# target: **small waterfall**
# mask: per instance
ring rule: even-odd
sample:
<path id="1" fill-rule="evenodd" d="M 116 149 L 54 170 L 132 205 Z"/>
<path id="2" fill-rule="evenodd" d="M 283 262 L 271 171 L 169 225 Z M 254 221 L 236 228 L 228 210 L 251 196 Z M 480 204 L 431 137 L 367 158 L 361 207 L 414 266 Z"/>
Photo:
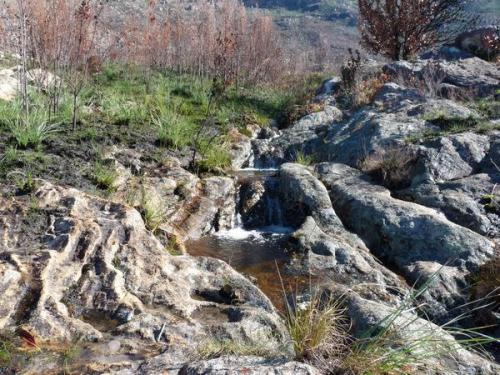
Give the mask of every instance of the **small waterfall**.
<path id="1" fill-rule="evenodd" d="M 215 236 L 238 240 L 242 240 L 250 237 L 262 239 L 263 234 L 284 234 L 289 233 L 293 230 L 286 226 L 286 221 L 284 217 L 279 196 L 279 181 L 276 177 L 277 169 L 259 169 L 249 168 L 238 171 L 236 178 L 238 182 L 237 191 L 235 195 L 235 210 L 233 216 L 232 225 L 232 229 L 217 232 Z M 250 223 L 243 217 L 249 213 L 242 214 L 241 210 L 244 203 L 242 200 L 243 193 L 242 192 L 246 185 L 253 182 L 259 182 L 263 185 L 264 191 L 257 195 L 258 201 L 253 209 L 256 216 L 257 220 L 248 225 Z"/>

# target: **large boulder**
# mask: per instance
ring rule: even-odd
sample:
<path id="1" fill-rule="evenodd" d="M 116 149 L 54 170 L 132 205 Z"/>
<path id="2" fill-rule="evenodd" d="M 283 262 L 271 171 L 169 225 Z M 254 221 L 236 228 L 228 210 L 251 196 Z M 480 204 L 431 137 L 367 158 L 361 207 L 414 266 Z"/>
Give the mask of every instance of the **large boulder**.
<path id="1" fill-rule="evenodd" d="M 373 256 L 359 237 L 345 229 L 343 225 L 333 208 L 327 189 L 306 167 L 296 164 L 286 163 L 280 168 L 280 186 L 282 206 L 284 210 L 294 217 L 296 225 L 301 223 L 299 228 L 292 235 L 290 239 L 290 249 L 294 251 L 297 256 L 289 263 L 288 268 L 305 275 L 312 274 L 321 279 L 327 279 L 343 290 L 351 288 L 370 299 L 387 301 L 396 304 L 406 288 L 399 277 L 381 265 Z"/>
<path id="2" fill-rule="evenodd" d="M 465 280 L 469 273 L 477 270 L 479 266 L 495 256 L 495 246 L 493 242 L 479 234 L 451 222 L 441 213 L 434 209 L 393 198 L 389 190 L 375 184 L 366 176 L 354 169 L 342 164 L 324 163 L 318 165 L 317 171 L 321 180 L 328 188 L 335 210 L 347 226 L 361 237 L 371 251 L 385 262 L 394 266 L 402 273 L 411 284 L 424 282 L 430 278 L 437 278 L 427 294 L 432 307 L 429 311 L 430 316 L 438 320 L 449 318 L 450 310 L 466 301 L 467 297 L 464 293 Z"/>

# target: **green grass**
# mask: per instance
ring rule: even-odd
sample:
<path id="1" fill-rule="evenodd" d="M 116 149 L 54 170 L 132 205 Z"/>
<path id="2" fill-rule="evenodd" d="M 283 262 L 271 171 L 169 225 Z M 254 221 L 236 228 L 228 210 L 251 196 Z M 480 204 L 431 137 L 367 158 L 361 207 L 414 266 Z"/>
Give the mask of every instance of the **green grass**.
<path id="1" fill-rule="evenodd" d="M 166 109 L 161 111 L 160 115 L 153 120 L 157 133 L 157 138 L 160 145 L 169 147 L 174 149 L 179 150 L 189 145 L 192 141 L 196 133 L 196 126 L 184 116 L 177 113 L 174 110 Z"/>
<path id="2" fill-rule="evenodd" d="M 13 352 L 14 348 L 12 342 L 8 339 L 4 337 L 0 337 L 0 368 L 9 366 L 12 362 Z"/>
<path id="3" fill-rule="evenodd" d="M 97 161 L 94 165 L 90 176 L 98 188 L 106 190 L 110 192 L 116 189 L 115 183 L 118 177 L 118 174 L 115 169 L 99 161 Z"/>
<path id="4" fill-rule="evenodd" d="M 305 154 L 302 152 L 297 152 L 295 156 L 295 163 L 305 166 L 310 166 L 315 163 L 315 159 L 313 155 L 309 155 Z"/>
<path id="5" fill-rule="evenodd" d="M 156 233 L 161 224 L 165 222 L 167 218 L 167 210 L 165 206 L 159 202 L 153 200 L 146 190 L 142 184 L 139 193 L 140 195 L 139 210 L 141 214 L 146 228 L 152 232 L 152 233 Z"/>
<path id="6" fill-rule="evenodd" d="M 41 110 L 33 110 L 26 117 L 21 115 L 20 115 L 15 119 L 10 122 L 9 127 L 11 133 L 17 145 L 22 148 L 35 147 L 39 146 L 44 141 L 47 139 L 58 130 L 57 125 L 49 123 L 48 117 L 47 113 Z"/>
<path id="7" fill-rule="evenodd" d="M 495 117 L 492 113 L 497 110 L 492 109 L 492 104 L 488 101 L 481 101 L 470 105 L 476 106 L 474 108 L 480 113 L 480 117 L 474 116 L 470 116 L 466 118 L 452 116 L 440 111 L 428 113 L 423 116 L 423 119 L 430 123 L 439 127 L 439 130 L 431 130 L 409 136 L 406 140 L 409 143 L 419 143 L 423 141 L 435 139 L 441 136 L 464 133 L 469 131 L 481 134 L 500 129 L 500 125 L 489 120 Z"/>
<path id="8" fill-rule="evenodd" d="M 71 343 L 73 344 L 69 344 L 66 348 L 64 348 L 61 354 L 61 360 L 63 367 L 63 372 L 64 374 L 71 373 L 70 368 L 71 364 L 81 355 L 82 349 L 77 343 Z"/>

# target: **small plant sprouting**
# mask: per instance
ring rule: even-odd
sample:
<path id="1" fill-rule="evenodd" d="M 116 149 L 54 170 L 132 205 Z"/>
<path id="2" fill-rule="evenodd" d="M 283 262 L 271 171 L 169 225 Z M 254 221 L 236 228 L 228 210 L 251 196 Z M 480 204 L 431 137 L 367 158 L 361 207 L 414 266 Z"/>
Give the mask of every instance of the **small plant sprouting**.
<path id="1" fill-rule="evenodd" d="M 77 343 L 71 343 L 62 351 L 61 355 L 61 359 L 63 367 L 64 374 L 70 373 L 70 367 L 73 362 L 78 358 L 81 353 L 81 348 L 79 344 Z"/>
<path id="2" fill-rule="evenodd" d="M 300 151 L 295 154 L 295 163 L 305 166 L 311 166 L 315 161 L 315 157 L 312 155 L 308 155 Z"/>
<path id="3" fill-rule="evenodd" d="M 167 242 L 165 246 L 165 250 L 171 255 L 174 256 L 180 256 L 184 254 L 183 247 L 184 246 L 180 243 L 178 238 L 174 235 L 170 235 L 167 239 Z"/>
<path id="4" fill-rule="evenodd" d="M 35 191 L 37 187 L 36 181 L 31 171 L 14 171 L 9 173 L 7 177 L 12 179 L 15 186 L 16 186 L 18 194 L 22 195 L 31 193 Z"/>
<path id="5" fill-rule="evenodd" d="M 159 202 L 157 202 L 150 197 L 143 186 L 141 186 L 140 199 L 140 207 L 139 209 L 144 221 L 145 227 L 153 233 L 156 233 L 161 224 L 166 220 L 167 212 L 166 207 Z"/>
<path id="6" fill-rule="evenodd" d="M 94 165 L 93 169 L 91 173 L 91 177 L 94 182 L 99 188 L 104 189 L 110 192 L 116 190 L 116 185 L 115 187 L 116 180 L 118 176 L 117 171 L 110 167 L 106 165 L 99 161 L 97 161 Z"/>

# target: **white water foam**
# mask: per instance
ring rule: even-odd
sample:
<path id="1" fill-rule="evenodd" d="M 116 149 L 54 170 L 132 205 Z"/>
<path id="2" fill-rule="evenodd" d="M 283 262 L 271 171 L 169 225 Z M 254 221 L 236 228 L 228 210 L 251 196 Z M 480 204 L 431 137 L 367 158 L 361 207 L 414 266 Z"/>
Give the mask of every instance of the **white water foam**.
<path id="1" fill-rule="evenodd" d="M 251 239 L 259 241 L 264 240 L 264 235 L 278 236 L 291 233 L 295 230 L 293 228 L 277 225 L 272 225 L 264 227 L 251 230 L 244 229 L 243 227 L 235 227 L 231 229 L 221 231 L 214 233 L 215 236 L 220 238 L 234 240 L 240 240 Z"/>

